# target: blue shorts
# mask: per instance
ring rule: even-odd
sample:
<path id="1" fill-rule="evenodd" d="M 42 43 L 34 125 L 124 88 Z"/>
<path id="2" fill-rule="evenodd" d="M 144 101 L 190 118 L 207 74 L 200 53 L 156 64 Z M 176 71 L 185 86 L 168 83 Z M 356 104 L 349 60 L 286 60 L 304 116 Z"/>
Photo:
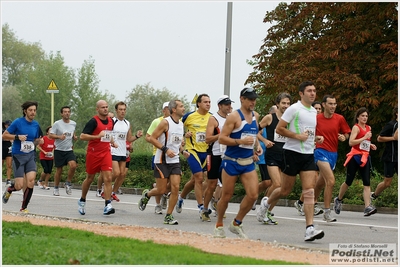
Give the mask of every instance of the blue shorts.
<path id="1" fill-rule="evenodd" d="M 192 153 L 192 152 L 189 152 L 190 154 L 189 158 L 187 158 L 188 163 L 191 170 L 192 174 L 195 174 L 199 172 L 205 172 L 206 170 L 206 166 L 207 152 L 193 152 L 195 153 L 196 153 L 198 158 L 201 161 L 199 162 L 196 158 Z M 204 165 L 204 167 L 201 166 Z"/>
<path id="2" fill-rule="evenodd" d="M 14 154 L 13 157 L 13 162 L 12 162 L 14 177 L 17 178 L 23 178 L 25 174 L 33 171 L 34 172 L 38 171 L 37 170 L 36 161 L 35 162 L 36 153 L 29 153 L 25 154 Z"/>
<path id="3" fill-rule="evenodd" d="M 317 163 L 318 161 L 327 162 L 330 164 L 331 170 L 334 170 L 335 168 L 338 156 L 338 153 L 336 152 L 330 152 L 326 150 L 321 148 L 318 148 L 314 150 L 314 162 L 315 160 L 317 170 L 319 170 Z"/>
<path id="4" fill-rule="evenodd" d="M 222 170 L 223 168 L 227 174 L 231 176 L 235 176 L 250 172 L 255 170 L 255 164 L 253 163 L 245 166 L 239 165 L 236 161 L 228 160 L 222 160 L 221 166 Z"/>

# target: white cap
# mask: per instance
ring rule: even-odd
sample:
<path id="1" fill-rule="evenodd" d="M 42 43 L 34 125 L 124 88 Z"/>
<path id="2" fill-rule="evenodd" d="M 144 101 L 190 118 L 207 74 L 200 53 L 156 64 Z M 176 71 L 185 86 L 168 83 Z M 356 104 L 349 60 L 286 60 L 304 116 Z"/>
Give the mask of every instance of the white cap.
<path id="1" fill-rule="evenodd" d="M 222 95 L 222 97 L 221 95 L 217 101 L 217 104 L 229 104 L 233 102 L 233 103 L 235 102 L 231 100 L 228 95 Z"/>
<path id="2" fill-rule="evenodd" d="M 164 109 L 164 108 L 169 106 L 169 102 L 164 102 L 163 105 L 162 109 Z"/>

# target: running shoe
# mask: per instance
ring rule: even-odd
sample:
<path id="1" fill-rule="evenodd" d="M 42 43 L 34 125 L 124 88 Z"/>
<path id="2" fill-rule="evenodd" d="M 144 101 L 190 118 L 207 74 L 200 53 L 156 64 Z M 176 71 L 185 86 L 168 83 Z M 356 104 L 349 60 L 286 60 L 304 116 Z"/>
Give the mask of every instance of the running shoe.
<path id="1" fill-rule="evenodd" d="M 158 214 L 162 214 L 162 209 L 161 205 L 156 205 L 155 208 L 155 213 Z"/>
<path id="2" fill-rule="evenodd" d="M 374 192 L 372 192 L 370 196 L 370 202 L 372 203 L 376 200 L 377 196 L 374 197 Z"/>
<path id="3" fill-rule="evenodd" d="M 239 238 L 246 239 L 248 239 L 247 235 L 244 232 L 242 226 L 242 224 L 237 226 L 234 225 L 232 220 L 229 226 L 229 230 L 233 233 L 239 236 Z"/>
<path id="4" fill-rule="evenodd" d="M 72 193 L 72 188 L 71 184 L 69 184 L 65 183 L 65 187 L 66 193 L 67 195 L 71 195 Z"/>
<path id="5" fill-rule="evenodd" d="M 173 225 L 177 225 L 178 223 L 178 221 L 174 219 L 175 218 L 171 215 L 173 214 L 168 214 L 170 215 L 166 215 L 164 219 L 164 224 Z"/>
<path id="6" fill-rule="evenodd" d="M 50 190 L 50 187 L 49 187 L 45 185 L 44 184 L 42 189 L 46 190 Z"/>
<path id="7" fill-rule="evenodd" d="M 324 237 L 324 232 L 321 230 L 317 230 L 313 227 L 315 226 L 311 226 L 307 228 L 305 234 L 305 241 L 314 241 L 316 239 L 320 239 Z"/>
<path id="8" fill-rule="evenodd" d="M 178 199 L 178 200 L 176 204 L 176 211 L 177 213 L 181 213 L 182 211 L 182 206 L 183 208 L 184 201 L 180 196 L 179 194 Z"/>
<path id="9" fill-rule="evenodd" d="M 10 187 L 11 185 L 11 180 L 7 180 L 5 185 L 6 187 Z"/>
<path id="10" fill-rule="evenodd" d="M 203 222 L 211 222 L 211 220 L 209 214 L 210 214 L 209 211 L 205 211 L 203 208 L 201 211 L 201 215 L 200 217 Z"/>
<path id="11" fill-rule="evenodd" d="M 265 197 L 261 200 L 259 209 L 257 211 L 256 217 L 259 222 L 263 222 L 265 215 L 266 214 L 269 207 L 268 203 L 267 205 L 268 197 Z"/>
<path id="12" fill-rule="evenodd" d="M 256 206 L 257 200 L 256 200 L 253 205 L 252 208 L 252 210 L 256 210 Z"/>
<path id="13" fill-rule="evenodd" d="M 264 218 L 263 223 L 269 225 L 277 225 L 278 223 L 274 218 L 271 213 L 272 212 L 268 211 L 267 212 Z"/>
<path id="14" fill-rule="evenodd" d="M 300 205 L 299 200 L 298 200 L 294 202 L 294 205 L 297 210 L 299 215 L 303 216 L 305 215 L 303 209 L 303 204 L 301 204 Z"/>
<path id="15" fill-rule="evenodd" d="M 225 232 L 223 226 L 219 226 L 221 227 L 215 227 L 214 229 L 214 233 L 213 237 L 216 238 L 226 238 Z"/>
<path id="16" fill-rule="evenodd" d="M 25 213 L 29 213 L 28 209 L 26 208 L 22 208 L 21 207 L 20 212 Z"/>
<path id="17" fill-rule="evenodd" d="M 364 212 L 364 216 L 369 216 L 376 213 L 377 211 L 377 210 L 374 206 L 370 205 L 369 206 L 365 208 Z"/>
<path id="18" fill-rule="evenodd" d="M 43 189 L 43 185 L 42 185 L 41 181 L 37 181 L 37 185 L 38 185 L 40 189 Z"/>
<path id="19" fill-rule="evenodd" d="M 316 216 L 324 213 L 323 209 L 321 209 L 318 205 L 314 205 L 314 216 Z"/>
<path id="20" fill-rule="evenodd" d="M 331 215 L 331 210 L 329 209 L 330 210 L 326 210 L 324 213 L 323 220 L 327 222 L 334 222 L 338 221 Z"/>
<path id="21" fill-rule="evenodd" d="M 85 215 L 85 208 L 86 202 L 80 201 L 80 198 L 78 201 L 78 210 L 81 215 Z"/>
<path id="22" fill-rule="evenodd" d="M 3 204 L 4 203 L 5 205 L 8 201 L 11 195 L 11 191 L 10 193 L 8 190 L 7 188 L 2 197 Z"/>
<path id="23" fill-rule="evenodd" d="M 336 214 L 340 214 L 340 212 L 342 208 L 342 200 L 341 202 L 337 196 L 335 199 L 334 197 L 334 210 Z"/>
<path id="24" fill-rule="evenodd" d="M 101 190 L 97 190 L 96 195 L 96 197 L 102 197 L 101 194 L 102 193 Z"/>
<path id="25" fill-rule="evenodd" d="M 146 190 L 143 190 L 141 199 L 140 200 L 138 204 L 138 208 L 142 211 L 144 211 L 149 200 L 149 198 L 144 195 L 150 191 L 148 189 L 144 189 Z"/>
<path id="26" fill-rule="evenodd" d="M 104 207 L 103 214 L 104 215 L 108 215 L 113 214 L 115 213 L 115 209 L 113 208 L 111 203 L 109 203 Z"/>
<path id="27" fill-rule="evenodd" d="M 168 201 L 166 193 L 165 195 L 164 193 L 161 197 L 161 205 L 162 209 L 165 209 L 163 210 L 167 209 L 167 201 Z"/>
<path id="28" fill-rule="evenodd" d="M 54 188 L 53 193 L 54 196 L 60 196 L 59 192 L 59 188 Z"/>
<path id="29" fill-rule="evenodd" d="M 123 193 L 121 188 L 118 188 L 117 193 L 118 194 L 122 195 Z"/>
<path id="30" fill-rule="evenodd" d="M 111 199 L 116 201 L 118 202 L 121 200 L 115 195 L 117 194 L 113 193 L 112 192 Z"/>

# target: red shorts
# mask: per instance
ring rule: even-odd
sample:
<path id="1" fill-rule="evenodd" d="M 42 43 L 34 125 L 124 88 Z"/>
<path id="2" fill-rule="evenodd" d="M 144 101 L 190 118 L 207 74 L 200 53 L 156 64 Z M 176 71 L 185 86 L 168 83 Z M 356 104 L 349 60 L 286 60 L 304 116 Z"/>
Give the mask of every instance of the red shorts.
<path id="1" fill-rule="evenodd" d="M 100 172 L 101 171 L 112 171 L 112 157 L 110 151 L 107 151 L 103 152 L 95 152 L 97 153 L 91 152 L 87 152 L 86 159 L 86 172 L 89 174 L 95 174 Z"/>

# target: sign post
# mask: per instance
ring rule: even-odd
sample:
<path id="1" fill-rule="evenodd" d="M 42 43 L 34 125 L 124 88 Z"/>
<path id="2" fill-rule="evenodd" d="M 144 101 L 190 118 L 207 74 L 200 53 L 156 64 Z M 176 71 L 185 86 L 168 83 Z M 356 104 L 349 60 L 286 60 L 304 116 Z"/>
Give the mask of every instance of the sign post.
<path id="1" fill-rule="evenodd" d="M 194 111 L 196 111 L 196 105 L 198 96 L 197 92 L 191 102 L 191 106 L 194 106 Z"/>
<path id="2" fill-rule="evenodd" d="M 54 93 L 59 93 L 58 87 L 57 86 L 53 79 L 52 79 L 46 91 L 47 93 L 51 93 L 51 125 L 53 125 L 54 121 Z"/>

